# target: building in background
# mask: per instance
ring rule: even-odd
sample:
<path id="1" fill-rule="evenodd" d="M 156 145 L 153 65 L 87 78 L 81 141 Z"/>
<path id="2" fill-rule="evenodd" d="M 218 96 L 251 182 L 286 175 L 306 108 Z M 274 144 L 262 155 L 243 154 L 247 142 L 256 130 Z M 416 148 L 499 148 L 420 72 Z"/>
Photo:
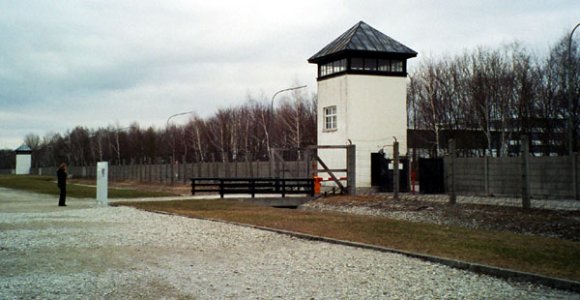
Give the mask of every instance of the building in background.
<path id="1" fill-rule="evenodd" d="M 24 144 L 23 144 L 15 150 L 16 161 L 15 174 L 18 175 L 26 175 L 30 174 L 30 170 L 32 165 L 32 152 L 31 148 Z"/>

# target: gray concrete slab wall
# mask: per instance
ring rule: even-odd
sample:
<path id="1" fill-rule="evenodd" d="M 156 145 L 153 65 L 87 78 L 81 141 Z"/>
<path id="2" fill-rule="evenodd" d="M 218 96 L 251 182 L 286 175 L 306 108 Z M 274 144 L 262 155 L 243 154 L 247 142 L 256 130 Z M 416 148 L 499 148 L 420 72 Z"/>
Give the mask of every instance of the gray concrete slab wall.
<path id="1" fill-rule="evenodd" d="M 308 173 L 309 162 L 304 161 L 277 163 L 273 174 L 270 162 L 266 161 L 259 161 L 257 162 L 228 162 L 224 163 L 218 162 L 177 164 L 172 165 L 168 164 L 141 164 L 119 165 L 109 165 L 109 180 L 132 180 L 146 182 L 152 182 L 171 183 L 173 178 L 173 183 L 180 183 L 189 184 L 189 178 L 196 177 L 228 177 L 239 178 L 264 177 L 306 178 L 310 176 Z M 96 166 L 87 166 L 83 167 L 69 166 L 69 173 L 75 178 L 95 178 Z M 56 172 L 56 167 L 51 168 L 44 168 L 32 169 L 32 174 L 48 176 L 55 176 Z"/>
<path id="2" fill-rule="evenodd" d="M 516 197 L 521 196 L 522 178 L 522 157 L 504 157 L 500 158 L 492 157 L 487 158 L 487 170 L 485 166 L 486 158 L 465 158 L 457 157 L 455 161 L 455 185 L 457 193 L 469 195 L 491 195 Z M 578 199 L 577 191 L 580 190 L 580 181 L 578 177 L 580 170 L 577 153 L 575 162 L 569 157 L 529 157 L 529 173 L 528 173 L 530 193 L 533 198 L 548 199 Z M 447 156 L 444 160 L 445 166 L 445 178 L 449 176 L 449 160 Z M 447 183 L 446 179 L 446 190 L 450 190 Z M 576 174 L 573 173 L 576 168 Z"/>

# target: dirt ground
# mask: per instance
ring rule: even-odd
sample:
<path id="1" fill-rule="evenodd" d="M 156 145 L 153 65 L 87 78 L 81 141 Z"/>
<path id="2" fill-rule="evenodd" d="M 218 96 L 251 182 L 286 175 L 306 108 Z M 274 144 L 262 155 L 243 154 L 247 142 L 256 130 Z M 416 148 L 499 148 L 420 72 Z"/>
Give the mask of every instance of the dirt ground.
<path id="1" fill-rule="evenodd" d="M 568 211 L 541 209 L 535 209 L 526 210 L 516 207 L 469 204 L 460 204 L 452 205 L 425 200 L 421 200 L 420 195 L 415 198 L 420 200 L 396 200 L 390 195 L 381 194 L 381 195 L 347 196 L 333 196 L 321 198 L 316 201 L 322 204 L 346 208 L 359 207 L 369 208 L 381 212 L 403 212 L 413 214 L 429 215 L 434 222 L 450 226 L 456 226 L 489 230 L 505 231 L 546 236 L 576 241 L 580 241 L 580 210 Z M 181 183 L 173 185 L 147 184 L 133 182 L 109 182 L 110 187 L 123 188 L 133 188 L 151 191 L 172 193 L 179 196 L 190 195 L 190 187 Z"/>
<path id="2" fill-rule="evenodd" d="M 580 210 L 570 211 L 539 209 L 533 209 L 525 210 L 521 208 L 505 206 L 466 204 L 450 205 L 446 203 L 439 203 L 430 201 L 412 200 L 396 200 L 389 196 L 383 195 L 379 196 L 336 196 L 319 199 L 322 204 L 346 207 L 365 207 L 384 212 L 402 212 L 431 214 L 434 220 L 438 220 L 445 225 L 466 227 L 482 229 L 540 235 L 576 241 L 580 241 Z"/>

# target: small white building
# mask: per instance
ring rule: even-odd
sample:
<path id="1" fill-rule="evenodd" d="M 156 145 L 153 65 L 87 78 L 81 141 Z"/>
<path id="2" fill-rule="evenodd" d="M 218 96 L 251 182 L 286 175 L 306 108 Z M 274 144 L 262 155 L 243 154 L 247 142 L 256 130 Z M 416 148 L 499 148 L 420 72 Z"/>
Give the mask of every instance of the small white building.
<path id="1" fill-rule="evenodd" d="M 31 158 L 32 150 L 27 145 L 23 144 L 15 150 L 16 162 L 15 174 L 18 175 L 26 175 L 30 174 L 30 170 L 32 165 L 31 162 L 32 162 Z"/>
<path id="2" fill-rule="evenodd" d="M 371 154 L 384 150 L 390 152 L 395 137 L 400 144 L 399 154 L 403 155 L 407 152 L 406 141 L 407 125 L 406 102 L 407 60 L 418 54 L 414 51 L 361 21 L 341 35 L 313 56 L 307 62 L 318 64 L 318 120 L 317 127 L 318 145 L 344 145 L 352 143 L 356 146 L 356 188 L 371 188 Z M 346 169 L 345 152 L 337 150 L 320 150 L 319 155 L 330 169 Z"/>

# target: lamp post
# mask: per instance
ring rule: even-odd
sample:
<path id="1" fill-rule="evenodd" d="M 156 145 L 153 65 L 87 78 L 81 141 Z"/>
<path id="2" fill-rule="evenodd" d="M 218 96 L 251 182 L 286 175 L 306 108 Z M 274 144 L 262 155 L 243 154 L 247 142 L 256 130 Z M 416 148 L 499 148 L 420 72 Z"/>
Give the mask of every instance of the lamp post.
<path id="1" fill-rule="evenodd" d="M 307 86 L 308 85 L 304 85 L 302 86 L 301 86 L 289 88 L 284 89 L 280 90 L 273 94 L 271 101 L 271 112 L 273 113 L 274 100 L 277 95 L 283 92 L 300 89 L 302 88 L 306 88 Z"/>
<path id="2" fill-rule="evenodd" d="M 175 134 L 172 134 L 172 139 L 173 141 L 171 146 L 172 150 L 171 160 L 170 165 L 171 163 L 171 184 L 173 185 L 175 177 L 174 170 L 173 165 L 174 167 L 175 161 Z M 194 111 L 189 111 L 187 112 L 183 112 L 174 114 L 168 117 L 167 121 L 166 122 L 166 130 L 169 130 L 169 123 L 172 118 L 183 115 L 194 113 Z"/>
<path id="3" fill-rule="evenodd" d="M 571 55 L 572 45 L 572 40 L 575 30 L 580 26 L 579 22 L 573 29 L 569 35 L 568 44 L 568 110 L 569 108 L 568 115 L 568 145 L 569 155 L 572 156 L 574 151 L 574 136 L 573 138 L 574 133 L 573 108 L 574 88 L 573 87 L 574 83 L 573 76 L 572 53 Z"/>
<path id="4" fill-rule="evenodd" d="M 269 136 L 270 136 L 269 132 L 271 129 L 272 121 L 274 113 L 274 100 L 277 95 L 283 92 L 300 89 L 303 88 L 307 87 L 307 85 L 303 85 L 301 86 L 293 87 L 280 90 L 274 93 L 271 99 L 270 114 L 270 125 L 267 131 L 266 130 L 267 140 L 267 144 L 268 148 L 269 156 L 271 155 L 271 149 L 270 140 Z"/>
<path id="5" fill-rule="evenodd" d="M 171 118 L 172 120 L 172 118 L 177 116 L 189 114 L 194 113 L 194 111 L 189 111 L 187 112 L 183 112 L 174 114 L 168 117 L 167 121 L 166 122 L 166 128 L 170 127 L 169 126 L 169 122 Z"/>

